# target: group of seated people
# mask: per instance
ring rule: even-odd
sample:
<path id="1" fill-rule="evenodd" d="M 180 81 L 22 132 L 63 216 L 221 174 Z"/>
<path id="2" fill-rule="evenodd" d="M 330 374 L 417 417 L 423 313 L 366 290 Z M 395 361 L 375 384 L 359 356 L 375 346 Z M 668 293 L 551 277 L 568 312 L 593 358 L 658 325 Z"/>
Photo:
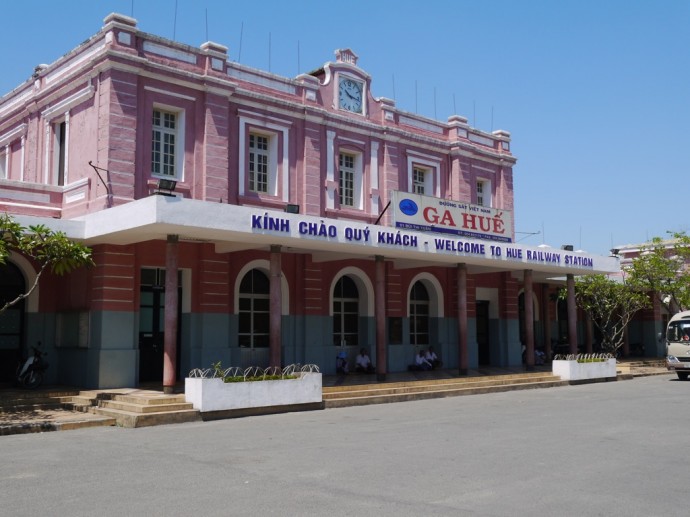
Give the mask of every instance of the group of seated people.
<path id="1" fill-rule="evenodd" d="M 415 363 L 409 366 L 408 370 L 426 371 L 435 369 L 441 367 L 442 363 L 433 348 L 433 346 L 429 346 L 428 349 L 419 349 L 415 357 Z M 375 367 L 372 363 L 366 349 L 362 348 L 356 357 L 355 362 L 355 372 L 362 373 L 375 373 Z M 349 374 L 349 364 L 347 358 L 347 353 L 343 350 L 338 353 L 336 357 L 336 373 L 345 375 Z"/>
<path id="2" fill-rule="evenodd" d="M 546 360 L 546 355 L 542 348 L 534 348 L 534 365 L 544 365 Z M 527 350 L 525 345 L 522 345 L 522 363 L 526 365 L 526 358 Z"/>
<path id="3" fill-rule="evenodd" d="M 362 348 L 356 358 L 355 363 L 355 372 L 362 373 L 374 373 L 375 369 L 365 348 Z M 338 374 L 349 374 L 349 365 L 347 359 L 347 355 L 345 351 L 342 351 L 338 353 L 336 360 L 336 370 Z"/>
<path id="4" fill-rule="evenodd" d="M 432 370 L 443 365 L 434 350 L 432 345 L 427 348 L 429 349 L 419 349 L 415 357 L 415 363 L 409 367 L 409 370 L 426 371 Z"/>

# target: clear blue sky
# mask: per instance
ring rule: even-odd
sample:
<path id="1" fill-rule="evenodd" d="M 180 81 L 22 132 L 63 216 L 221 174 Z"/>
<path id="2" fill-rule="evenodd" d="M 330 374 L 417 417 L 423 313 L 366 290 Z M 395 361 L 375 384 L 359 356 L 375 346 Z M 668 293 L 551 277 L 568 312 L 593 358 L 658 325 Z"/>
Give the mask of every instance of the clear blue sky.
<path id="1" fill-rule="evenodd" d="M 334 49 L 350 47 L 360 56 L 359 65 L 372 76 L 372 95 L 394 98 L 399 108 L 442 120 L 455 113 L 467 117 L 470 124 L 485 131 L 504 129 L 512 132 L 512 150 L 519 160 L 514 170 L 516 231 L 542 233 L 531 236 L 519 233 L 516 240 L 526 244 L 570 245 L 601 255 L 619 244 L 638 243 L 670 231 L 690 230 L 690 200 L 685 188 L 690 179 L 690 0 L 466 0 L 313 2 L 197 0 L 26 0 L 4 3 L 0 88 L 3 95 L 28 78 L 38 63 L 50 63 L 98 31 L 107 13 L 116 12 L 135 17 L 141 30 L 196 46 L 208 40 L 227 45 L 231 60 L 291 77 L 334 59 Z"/>

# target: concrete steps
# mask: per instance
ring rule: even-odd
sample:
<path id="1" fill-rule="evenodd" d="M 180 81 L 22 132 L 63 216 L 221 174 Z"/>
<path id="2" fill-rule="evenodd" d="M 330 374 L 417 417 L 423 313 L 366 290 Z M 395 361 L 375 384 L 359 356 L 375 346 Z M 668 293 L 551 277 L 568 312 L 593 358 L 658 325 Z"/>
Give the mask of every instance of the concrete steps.
<path id="1" fill-rule="evenodd" d="M 192 404 L 186 403 L 183 395 L 164 395 L 160 393 L 148 393 L 144 392 L 132 394 L 110 394 L 106 397 L 102 396 L 97 399 L 97 404 L 90 409 L 95 414 L 114 418 L 117 426 L 131 428 L 197 421 L 201 420 L 200 411 L 193 409 Z"/>
<path id="2" fill-rule="evenodd" d="M 442 379 L 435 379 L 378 384 L 368 384 L 341 386 L 323 387 L 323 394 L 324 403 L 326 408 L 342 407 L 407 401 L 507 391 L 522 389 L 532 389 L 568 385 L 569 383 L 549 373 L 540 372 L 508 375 Z"/>
<path id="3" fill-rule="evenodd" d="M 39 392 L 15 391 L 0 392 L 0 435 L 64 430 L 98 426 L 117 426 L 131 428 L 201 420 L 199 411 L 193 409 L 192 404 L 185 403 L 184 394 L 166 395 L 160 392 L 134 389 L 116 389 L 114 390 L 43 390 Z"/>
<path id="4" fill-rule="evenodd" d="M 101 415 L 78 413 L 64 406 L 64 402 L 79 394 L 78 390 L 49 389 L 37 391 L 21 391 L 11 390 L 0 393 L 0 435 L 19 434 L 41 432 L 67 430 L 100 426 L 112 426 L 116 423 L 114 418 Z"/>

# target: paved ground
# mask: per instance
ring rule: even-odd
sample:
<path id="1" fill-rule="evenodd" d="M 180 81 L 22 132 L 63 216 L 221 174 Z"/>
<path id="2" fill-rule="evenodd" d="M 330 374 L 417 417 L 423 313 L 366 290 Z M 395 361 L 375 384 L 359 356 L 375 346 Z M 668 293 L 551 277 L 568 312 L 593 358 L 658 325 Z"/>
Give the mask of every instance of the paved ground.
<path id="1" fill-rule="evenodd" d="M 7 436 L 0 439 L 2 514 L 9 515 L 246 515 L 410 516 L 437 515 L 506 516 L 520 515 L 613 516 L 686 515 L 687 463 L 682 445 L 687 442 L 689 419 L 683 412 L 690 385 L 666 374 L 625 381 L 429 400 L 136 429 L 98 428 L 67 432 Z"/>
<path id="2" fill-rule="evenodd" d="M 102 425 L 101 423 L 108 418 L 88 413 L 58 409 L 33 409 L 35 410 L 7 411 L 0 413 L 0 435 L 7 435 L 22 432 L 41 432 L 55 430 L 70 430 L 80 427 Z M 427 372 L 400 372 L 387 375 L 387 382 L 399 382 L 458 377 L 457 371 L 441 369 Z M 351 374 L 347 375 L 323 375 L 323 386 L 334 386 L 376 383 L 376 375 L 364 374 Z M 526 372 L 523 366 L 513 367 L 486 367 L 470 370 L 467 376 L 501 375 Z M 664 375 L 668 373 L 665 368 L 647 366 L 634 368 L 632 372 L 625 361 L 620 364 L 626 376 Z M 153 384 L 144 389 L 128 388 L 101 390 L 111 393 L 131 393 L 155 391 L 162 392 L 162 386 Z M 551 372 L 551 364 L 534 366 L 534 371 Z M 4 390 L 0 389 L 0 397 L 11 398 L 13 389 Z M 176 393 L 184 393 L 184 382 L 177 385 Z M 43 391 L 48 392 L 55 390 L 47 386 Z M 20 394 L 27 395 L 26 390 L 21 390 Z M 65 388 L 56 388 L 64 392 Z M 41 390 L 32 393 L 40 394 Z"/>

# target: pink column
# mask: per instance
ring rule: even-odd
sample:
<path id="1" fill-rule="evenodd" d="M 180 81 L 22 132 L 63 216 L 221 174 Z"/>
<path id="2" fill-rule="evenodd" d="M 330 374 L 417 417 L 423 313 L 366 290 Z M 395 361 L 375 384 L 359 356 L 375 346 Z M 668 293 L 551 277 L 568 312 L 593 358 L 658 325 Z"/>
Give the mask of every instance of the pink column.
<path id="1" fill-rule="evenodd" d="M 270 248 L 270 309 L 269 332 L 269 365 L 273 367 L 282 367 L 282 357 L 281 326 L 282 319 L 281 264 L 281 247 L 273 244 Z"/>
<path id="2" fill-rule="evenodd" d="M 568 323 L 568 336 L 571 354 L 578 354 L 577 331 L 577 308 L 575 298 L 575 291 L 574 274 L 567 274 L 567 301 Z"/>
<path id="3" fill-rule="evenodd" d="M 532 270 L 525 270 L 523 275 L 524 291 L 524 319 L 523 324 L 525 332 L 526 362 L 527 369 L 534 369 L 535 360 L 534 337 L 534 317 L 533 294 L 533 275 Z"/>
<path id="4" fill-rule="evenodd" d="M 468 359 L 467 310 L 467 265 L 461 262 L 457 267 L 458 311 L 457 317 L 458 321 L 458 346 L 459 368 L 459 375 L 467 375 L 469 370 Z"/>
<path id="5" fill-rule="evenodd" d="M 552 357 L 551 336 L 550 304 L 549 295 L 549 286 L 546 284 L 542 284 L 542 324 L 544 344 L 544 350 L 546 357 L 546 359 L 550 361 Z"/>
<path id="6" fill-rule="evenodd" d="M 163 391 L 168 394 L 173 393 L 176 382 L 178 309 L 178 257 L 179 237 L 175 235 L 168 235 L 166 247 L 166 270 L 165 293 L 164 324 L 164 347 L 163 370 Z"/>
<path id="7" fill-rule="evenodd" d="M 386 381 L 387 366 L 386 368 L 387 359 L 385 335 L 385 311 L 386 307 L 385 300 L 385 264 L 383 256 L 376 255 L 375 260 L 375 314 L 376 336 L 376 365 L 377 381 Z"/>

